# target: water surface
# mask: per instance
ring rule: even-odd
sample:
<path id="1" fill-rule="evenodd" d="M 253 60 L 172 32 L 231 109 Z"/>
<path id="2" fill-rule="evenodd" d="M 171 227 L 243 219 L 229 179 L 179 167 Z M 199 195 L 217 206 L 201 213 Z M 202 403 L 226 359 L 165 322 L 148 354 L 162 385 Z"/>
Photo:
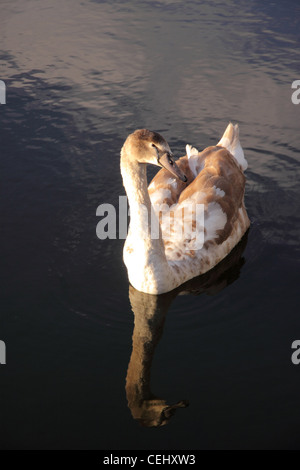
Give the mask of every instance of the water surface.
<path id="1" fill-rule="evenodd" d="M 227 1 L 121 1 L 53 0 L 46 2 L 13 0 L 1 2 L 0 78 L 7 84 L 7 104 L 0 107 L 1 131 L 0 177 L 1 181 L 1 305 L 0 338 L 7 344 L 7 365 L 0 368 L 0 446 L 4 449 L 146 449 L 299 448 L 299 369 L 291 363 L 291 343 L 300 337 L 298 282 L 300 105 L 291 104 L 292 82 L 300 77 L 300 8 L 298 0 L 267 2 L 235 0 Z M 122 262 L 122 240 L 99 241 L 96 236 L 96 208 L 103 203 L 118 205 L 119 195 L 125 195 L 119 171 L 119 151 L 128 133 L 143 126 L 162 133 L 176 154 L 183 155 L 186 142 L 201 148 L 217 143 L 229 120 L 240 124 L 241 141 L 248 161 L 246 203 L 252 224 L 247 240 L 224 269 L 196 282 L 190 295 L 173 295 L 151 300 L 129 290 L 127 274 Z M 165 410 L 162 420 L 139 419 L 128 394 L 128 365 L 135 352 L 131 347 L 135 321 L 134 344 L 146 348 L 139 332 L 147 327 L 151 381 L 145 393 L 152 393 L 168 406 L 189 401 L 189 407 Z M 157 320 L 150 329 L 144 324 L 148 314 Z"/>

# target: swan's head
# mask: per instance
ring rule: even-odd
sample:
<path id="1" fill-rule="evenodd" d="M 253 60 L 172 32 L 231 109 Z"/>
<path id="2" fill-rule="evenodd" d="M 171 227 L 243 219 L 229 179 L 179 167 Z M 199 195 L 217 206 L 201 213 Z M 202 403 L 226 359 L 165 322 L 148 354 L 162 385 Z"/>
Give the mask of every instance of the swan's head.
<path id="1" fill-rule="evenodd" d="M 150 163 L 164 168 L 170 172 L 173 175 L 182 181 L 186 182 L 187 178 L 177 165 L 175 162 L 174 157 L 166 140 L 158 133 L 144 129 L 140 129 L 129 135 L 126 140 L 123 149 L 126 148 L 126 157 L 142 164 Z"/>

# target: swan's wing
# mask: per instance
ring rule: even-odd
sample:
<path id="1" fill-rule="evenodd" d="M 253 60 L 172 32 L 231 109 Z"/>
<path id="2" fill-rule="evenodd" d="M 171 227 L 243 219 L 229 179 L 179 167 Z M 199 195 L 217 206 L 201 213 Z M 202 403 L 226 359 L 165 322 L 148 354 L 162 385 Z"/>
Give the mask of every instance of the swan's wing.
<path id="1" fill-rule="evenodd" d="M 167 258 L 171 260 L 197 256 L 197 246 L 194 235 L 196 229 L 203 232 L 204 249 L 212 245 L 220 245 L 231 236 L 243 205 L 245 182 L 245 178 L 242 170 L 232 155 L 227 149 L 219 147 L 209 147 L 200 153 L 192 147 L 188 146 L 186 156 L 179 159 L 177 163 L 180 168 L 187 176 L 188 182 L 184 183 L 174 178 L 164 169 L 159 171 L 152 181 L 149 187 L 149 193 L 156 213 L 159 214 L 159 204 L 166 204 L 163 217 L 159 217 L 165 244 Z M 200 221 L 199 214 L 201 210 L 197 212 L 197 204 L 203 208 L 203 215 Z M 184 240 L 177 236 L 178 230 L 185 234 Z M 176 221 L 176 230 L 174 230 L 170 218 Z"/>
<path id="2" fill-rule="evenodd" d="M 205 244 L 213 240 L 218 244 L 223 243 L 230 235 L 233 229 L 234 224 L 239 215 L 239 211 L 243 205 L 245 185 L 245 177 L 239 165 L 227 149 L 218 147 L 209 147 L 202 152 L 202 158 L 204 163 L 204 167 L 197 176 L 181 193 L 177 203 L 179 207 L 183 204 L 203 204 L 204 214 Z"/>

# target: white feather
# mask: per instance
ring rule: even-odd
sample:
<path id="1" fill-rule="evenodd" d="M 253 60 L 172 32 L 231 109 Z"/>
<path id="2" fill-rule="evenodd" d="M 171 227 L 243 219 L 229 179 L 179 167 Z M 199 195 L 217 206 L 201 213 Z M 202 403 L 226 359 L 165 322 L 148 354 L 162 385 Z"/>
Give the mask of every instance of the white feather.
<path id="1" fill-rule="evenodd" d="M 248 168 L 248 164 L 245 158 L 243 150 L 240 143 L 239 136 L 239 128 L 237 124 L 234 126 L 230 123 L 224 133 L 221 139 L 217 145 L 226 148 L 235 158 L 243 170 L 244 172 Z"/>

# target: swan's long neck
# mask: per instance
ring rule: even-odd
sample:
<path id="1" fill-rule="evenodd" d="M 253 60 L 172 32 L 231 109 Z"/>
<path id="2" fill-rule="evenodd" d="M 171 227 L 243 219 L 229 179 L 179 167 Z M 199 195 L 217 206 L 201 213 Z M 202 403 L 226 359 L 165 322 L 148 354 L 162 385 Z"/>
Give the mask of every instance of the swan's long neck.
<path id="1" fill-rule="evenodd" d="M 130 246 L 125 245 L 124 254 L 124 261 L 127 267 L 130 281 L 134 287 L 145 292 L 149 292 L 149 285 L 152 285 L 153 293 L 157 293 L 158 285 L 161 288 L 168 279 L 170 269 L 166 259 L 160 226 L 153 211 L 148 191 L 147 184 L 146 164 L 142 164 L 130 158 L 126 153 L 124 146 L 121 153 L 121 171 L 123 179 L 123 183 L 127 194 L 130 210 L 130 228 L 127 242 Z M 127 248 L 131 251 L 130 256 L 125 253 Z M 145 291 L 145 283 L 148 285 Z"/>
<path id="2" fill-rule="evenodd" d="M 123 179 L 123 183 L 126 190 L 127 195 L 130 208 L 131 225 L 133 226 L 135 231 L 145 235 L 150 234 L 151 226 L 151 203 L 147 187 L 147 182 L 146 165 L 136 162 L 126 161 L 122 154 L 121 163 L 121 171 Z"/>

